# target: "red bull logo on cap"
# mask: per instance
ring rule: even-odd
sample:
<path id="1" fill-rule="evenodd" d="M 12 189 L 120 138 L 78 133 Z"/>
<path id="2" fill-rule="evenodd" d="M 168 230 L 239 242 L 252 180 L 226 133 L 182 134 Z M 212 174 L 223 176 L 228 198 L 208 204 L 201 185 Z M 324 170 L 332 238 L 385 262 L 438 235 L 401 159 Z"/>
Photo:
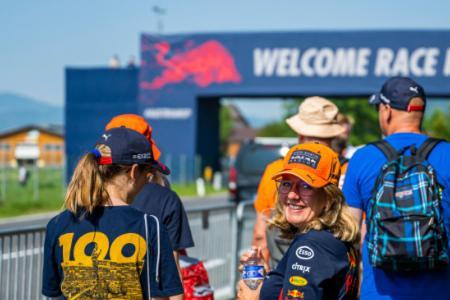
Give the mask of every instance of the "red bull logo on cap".
<path id="1" fill-rule="evenodd" d="M 170 84 L 177 84 L 183 82 L 190 82 L 200 87 L 207 87 L 214 83 L 237 83 L 241 82 L 241 76 L 236 67 L 233 56 L 230 53 L 221 43 L 215 40 L 209 40 L 197 46 L 191 46 L 192 43 L 187 43 L 187 49 L 180 52 L 172 53 L 171 46 L 168 42 L 160 42 L 151 46 L 151 50 L 155 51 L 155 60 L 158 65 L 162 67 L 162 72 L 150 82 L 141 82 L 141 88 L 153 90 L 158 89 Z"/>

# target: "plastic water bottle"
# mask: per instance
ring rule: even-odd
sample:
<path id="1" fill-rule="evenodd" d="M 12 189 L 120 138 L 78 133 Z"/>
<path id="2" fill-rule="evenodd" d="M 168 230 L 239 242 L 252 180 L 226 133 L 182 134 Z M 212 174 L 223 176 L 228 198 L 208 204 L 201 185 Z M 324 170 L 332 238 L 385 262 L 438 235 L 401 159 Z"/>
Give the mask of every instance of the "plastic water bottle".
<path id="1" fill-rule="evenodd" d="M 264 279 L 264 267 L 261 262 L 261 259 L 257 258 L 255 250 L 251 250 L 251 255 L 244 265 L 242 274 L 242 278 L 248 287 L 253 290 L 256 290 L 261 283 Z"/>

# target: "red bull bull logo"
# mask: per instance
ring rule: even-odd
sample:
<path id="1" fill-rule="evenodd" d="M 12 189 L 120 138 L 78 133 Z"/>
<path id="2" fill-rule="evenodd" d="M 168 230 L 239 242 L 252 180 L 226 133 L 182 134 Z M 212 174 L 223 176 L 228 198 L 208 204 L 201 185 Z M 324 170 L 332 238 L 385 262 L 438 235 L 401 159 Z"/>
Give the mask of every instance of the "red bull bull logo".
<path id="1" fill-rule="evenodd" d="M 157 64 L 163 68 L 161 73 L 150 82 L 142 82 L 141 87 L 145 89 L 159 89 L 170 84 L 177 84 L 183 82 L 190 82 L 200 87 L 207 87 L 214 83 L 237 83 L 241 82 L 241 76 L 236 67 L 233 56 L 230 53 L 221 43 L 215 40 L 209 40 L 197 46 L 191 47 L 184 51 L 175 53 L 171 56 L 171 45 L 167 42 L 160 42 L 151 46 L 155 52 L 155 60 Z"/>
<path id="2" fill-rule="evenodd" d="M 295 289 L 293 290 L 288 290 L 287 295 L 285 295 L 289 298 L 287 299 L 304 299 L 304 292 L 299 291 Z"/>

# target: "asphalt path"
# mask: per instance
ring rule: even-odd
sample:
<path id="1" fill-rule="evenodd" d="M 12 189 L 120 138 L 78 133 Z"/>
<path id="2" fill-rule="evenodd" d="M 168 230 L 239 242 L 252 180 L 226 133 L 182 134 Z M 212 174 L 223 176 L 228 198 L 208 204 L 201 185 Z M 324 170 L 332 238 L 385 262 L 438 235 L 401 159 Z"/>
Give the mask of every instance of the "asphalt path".
<path id="1" fill-rule="evenodd" d="M 40 227 L 45 226 L 52 217 L 56 215 L 59 211 L 45 213 L 30 215 L 26 215 L 12 218 L 8 218 L 0 219 L 0 232 L 31 227 Z M 216 195 L 211 195 L 203 197 L 181 197 L 186 210 L 200 209 L 201 208 L 207 206 L 224 205 L 228 203 L 227 194 L 218 194 Z"/>

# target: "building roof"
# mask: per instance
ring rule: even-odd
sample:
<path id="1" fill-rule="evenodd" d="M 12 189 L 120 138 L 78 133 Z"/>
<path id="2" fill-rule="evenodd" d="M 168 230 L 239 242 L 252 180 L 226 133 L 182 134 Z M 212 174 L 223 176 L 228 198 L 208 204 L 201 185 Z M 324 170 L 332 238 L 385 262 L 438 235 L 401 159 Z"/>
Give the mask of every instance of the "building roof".
<path id="1" fill-rule="evenodd" d="M 0 132 L 0 139 L 3 138 L 17 134 L 23 132 L 25 132 L 33 130 L 37 130 L 41 132 L 56 136 L 63 138 L 64 136 L 64 129 L 63 125 L 53 124 L 46 124 L 42 125 L 30 124 L 32 125 L 23 126 L 13 129 L 8 130 L 6 131 Z"/>
<path id="2" fill-rule="evenodd" d="M 228 104 L 227 106 L 228 106 L 230 113 L 231 117 L 233 121 L 234 128 L 247 128 L 251 127 L 249 123 L 245 117 L 243 115 L 240 110 L 237 106 L 232 104 Z"/>
<path id="3" fill-rule="evenodd" d="M 241 142 L 245 140 L 252 139 L 256 136 L 256 130 L 252 128 L 247 120 L 241 112 L 238 107 L 232 104 L 228 104 L 228 106 L 233 124 L 233 128 L 231 130 L 230 135 L 227 140 L 228 142 L 233 143 L 237 143 Z"/>

